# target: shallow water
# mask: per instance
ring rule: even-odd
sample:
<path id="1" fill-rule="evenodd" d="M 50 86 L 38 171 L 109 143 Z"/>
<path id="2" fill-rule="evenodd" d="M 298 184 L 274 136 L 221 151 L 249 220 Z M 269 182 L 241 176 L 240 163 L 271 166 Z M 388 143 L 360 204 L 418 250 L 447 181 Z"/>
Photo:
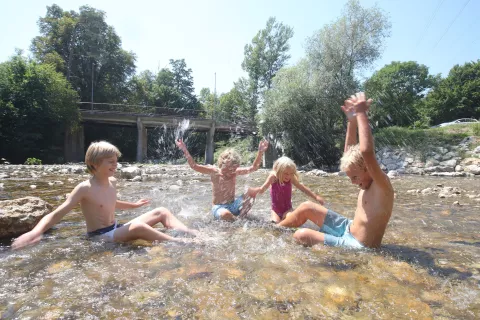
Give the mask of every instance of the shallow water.
<path id="1" fill-rule="evenodd" d="M 296 244 L 292 238 L 293 230 L 281 229 L 269 222 L 269 193 L 258 198 L 248 218 L 231 223 L 213 221 L 210 213 L 211 189 L 208 177 L 195 175 L 185 167 L 177 166 L 166 169 L 173 174 L 156 182 L 138 182 L 120 181 L 119 192 L 122 200 L 135 200 L 141 197 L 152 199 L 152 206 L 116 213 L 122 223 L 157 206 L 169 207 L 185 224 L 203 231 L 202 242 L 182 245 L 168 243 L 153 245 L 139 241 L 131 244 L 107 244 L 88 240 L 84 237 L 85 225 L 78 209 L 68 215 L 35 246 L 16 252 L 11 252 L 6 241 L 0 247 L 0 314 L 2 319 L 147 319 L 151 318 L 178 319 L 472 319 L 480 317 L 480 203 L 466 197 L 466 193 L 478 193 L 480 179 L 407 176 L 393 181 L 397 196 L 393 213 L 381 250 L 354 251 L 318 246 L 307 248 Z M 3 181 L 5 190 L 0 192 L 0 199 L 16 198 L 28 195 L 38 196 L 54 205 L 60 204 L 65 196 L 82 178 L 78 175 L 46 176 L 39 179 L 8 179 Z M 301 175 L 304 183 L 326 199 L 328 207 L 349 217 L 353 216 L 358 190 L 344 177 L 312 177 Z M 437 195 L 408 194 L 406 190 L 433 187 L 437 184 L 460 187 L 466 191 L 459 198 L 439 199 Z M 260 185 L 268 175 L 266 170 L 239 178 L 237 192 L 242 192 L 246 185 Z M 294 191 L 294 206 L 308 199 L 302 192 Z M 63 180 L 63 185 L 48 186 L 48 181 Z M 30 190 L 31 183 L 37 185 L 37 189 Z M 457 206 L 451 204 L 457 200 L 463 205 Z"/>

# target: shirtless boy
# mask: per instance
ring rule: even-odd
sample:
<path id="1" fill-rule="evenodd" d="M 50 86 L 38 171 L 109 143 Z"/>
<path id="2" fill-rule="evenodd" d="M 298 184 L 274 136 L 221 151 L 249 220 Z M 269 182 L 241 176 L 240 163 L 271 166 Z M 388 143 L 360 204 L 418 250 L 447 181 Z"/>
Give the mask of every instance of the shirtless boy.
<path id="1" fill-rule="evenodd" d="M 92 143 L 87 150 L 85 160 L 88 171 L 92 174 L 91 178 L 77 185 L 62 205 L 41 219 L 37 225 L 29 232 L 22 235 L 12 243 L 12 248 L 17 249 L 38 242 L 44 233 L 59 221 L 79 203 L 86 222 L 87 235 L 94 238 L 117 242 L 124 242 L 139 239 L 150 241 L 182 241 L 182 239 L 172 237 L 153 228 L 154 225 L 160 222 L 167 228 L 175 229 L 195 235 L 198 231 L 189 229 L 175 217 L 168 209 L 160 207 L 150 211 L 132 220 L 124 225 L 118 223 L 115 219 L 115 210 L 137 208 L 149 203 L 149 200 L 141 199 L 134 203 L 117 200 L 116 180 L 113 176 L 117 167 L 117 159 L 122 155 L 115 146 L 105 141 Z"/>
<path id="2" fill-rule="evenodd" d="M 374 149 L 374 143 L 367 115 L 372 99 L 366 100 L 364 93 L 360 92 L 350 97 L 342 108 L 348 119 L 348 124 L 344 154 L 341 160 L 341 170 L 345 172 L 353 184 L 357 185 L 361 189 L 358 196 L 357 205 L 353 221 L 346 218 L 318 204 L 307 202 L 302 204 L 285 218 L 279 225 L 287 227 L 299 227 L 309 220 L 316 224 L 320 227 L 319 231 L 303 228 L 295 232 L 294 239 L 305 245 L 312 245 L 320 243 L 332 246 L 341 246 L 353 248 L 361 248 L 365 247 L 374 248 L 380 247 L 384 233 L 392 212 L 394 197 L 394 190 L 387 175 L 381 169 L 376 159 Z M 357 127 L 359 136 L 359 144 L 357 144 Z"/>
<path id="3" fill-rule="evenodd" d="M 182 140 L 177 140 L 176 144 L 183 152 L 187 160 L 190 167 L 194 170 L 201 173 L 210 175 L 212 184 L 213 203 L 212 212 L 215 219 L 231 221 L 235 220 L 235 217 L 245 215 L 250 209 L 252 205 L 252 198 L 244 194 L 235 199 L 236 176 L 243 175 L 256 171 L 260 166 L 263 153 L 268 149 L 268 141 L 262 140 L 259 144 L 258 153 L 251 167 L 240 167 L 240 156 L 234 149 L 227 149 L 219 156 L 218 163 L 218 167 L 211 165 L 200 165 L 196 163 L 188 151 L 186 145 Z"/>

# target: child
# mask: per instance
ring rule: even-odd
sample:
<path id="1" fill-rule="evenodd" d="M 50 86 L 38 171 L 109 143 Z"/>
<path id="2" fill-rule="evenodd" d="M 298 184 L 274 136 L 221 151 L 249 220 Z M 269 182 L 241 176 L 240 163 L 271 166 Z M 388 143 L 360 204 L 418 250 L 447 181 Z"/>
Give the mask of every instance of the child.
<path id="1" fill-rule="evenodd" d="M 213 196 L 213 202 L 212 213 L 215 219 L 220 219 L 229 221 L 233 221 L 237 216 L 246 214 L 251 207 L 251 198 L 244 194 L 235 199 L 236 176 L 240 175 L 244 175 L 255 171 L 259 168 L 263 153 L 268 149 L 268 141 L 262 140 L 259 144 L 257 155 L 252 166 L 248 167 L 240 167 L 240 157 L 236 151 L 232 149 L 225 150 L 220 156 L 218 160 L 218 168 L 211 165 L 201 165 L 197 164 L 189 153 L 184 142 L 180 138 L 176 143 L 178 147 L 182 150 L 191 168 L 196 171 L 205 174 L 209 174 L 211 177 Z"/>
<path id="2" fill-rule="evenodd" d="M 199 231 L 189 229 L 175 217 L 168 209 L 161 207 L 150 211 L 132 220 L 124 225 L 118 223 L 115 219 L 115 209 L 126 209 L 137 208 L 148 204 L 150 200 L 142 199 L 134 203 L 117 200 L 116 180 L 113 176 L 117 167 L 117 158 L 122 155 L 115 146 L 105 141 L 91 143 L 86 153 L 85 160 L 88 171 L 92 174 L 91 178 L 77 185 L 62 205 L 52 212 L 42 218 L 32 230 L 22 235 L 13 242 L 12 247 L 16 249 L 38 242 L 44 233 L 59 221 L 79 203 L 86 222 L 88 236 L 99 238 L 109 241 L 122 242 L 138 239 L 150 241 L 182 241 L 181 239 L 171 237 L 151 227 L 160 222 L 167 228 L 171 228 L 194 234 Z"/>
<path id="3" fill-rule="evenodd" d="M 272 205 L 271 218 L 273 222 L 278 223 L 283 220 L 292 209 L 292 204 L 291 200 L 292 192 L 292 184 L 297 188 L 323 205 L 325 201 L 319 196 L 314 193 L 307 187 L 301 183 L 299 181 L 296 165 L 290 158 L 284 156 L 274 161 L 273 170 L 269 175 L 265 182 L 261 187 L 253 188 L 249 188 L 248 194 L 253 197 L 264 192 L 267 188 L 271 186 L 270 191 Z"/>
<path id="4" fill-rule="evenodd" d="M 365 247 L 376 248 L 380 246 L 384 233 L 392 212 L 394 199 L 394 190 L 387 175 L 383 172 L 378 163 L 375 155 L 373 138 L 367 115 L 372 99 L 366 100 L 364 93 L 360 92 L 348 99 L 342 108 L 348 119 L 348 123 L 344 155 L 341 160 L 341 168 L 351 180 L 352 184 L 358 185 L 361 189 L 357 199 L 357 205 L 353 221 L 320 205 L 306 202 L 302 204 L 279 224 L 286 227 L 299 227 L 309 219 L 320 227 L 318 231 L 310 229 L 301 229 L 295 232 L 294 237 L 304 245 L 313 245 L 319 243 L 334 246 L 342 246 L 352 248 L 361 248 Z M 360 143 L 357 145 L 357 127 Z"/>

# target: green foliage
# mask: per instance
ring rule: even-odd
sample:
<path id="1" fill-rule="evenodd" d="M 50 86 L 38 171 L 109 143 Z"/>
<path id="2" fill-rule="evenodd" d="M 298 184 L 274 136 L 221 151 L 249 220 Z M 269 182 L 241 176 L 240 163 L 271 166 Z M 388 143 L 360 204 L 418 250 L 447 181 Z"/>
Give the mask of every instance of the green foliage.
<path id="1" fill-rule="evenodd" d="M 429 151 L 438 146 L 451 145 L 458 145 L 464 138 L 473 134 L 473 126 L 466 125 L 464 126 L 456 126 L 428 129 L 410 129 L 396 126 L 379 129 L 374 135 L 376 147 L 377 149 L 385 146 L 402 147 L 413 152 L 425 155 Z"/>
<path id="2" fill-rule="evenodd" d="M 273 79 L 278 72 L 286 63 L 291 56 L 287 53 L 290 47 L 288 43 L 289 39 L 293 36 L 293 28 L 276 21 L 275 17 L 270 17 L 267 21 L 265 29 L 260 30 L 252 40 L 252 43 L 245 45 L 244 52 L 244 59 L 242 63 L 242 67 L 249 75 L 248 79 L 241 78 L 234 86 L 242 94 L 244 102 L 243 107 L 247 109 L 243 115 L 248 117 L 246 122 L 254 122 L 256 114 L 262 100 L 265 91 L 271 88 Z"/>
<path id="3" fill-rule="evenodd" d="M 305 61 L 297 66 L 282 70 L 275 79 L 273 88 L 267 93 L 262 118 L 262 134 L 269 137 L 275 145 L 279 141 L 287 155 L 291 157 L 300 165 L 313 161 L 318 166 L 325 164 L 332 165 L 338 161 L 340 153 L 336 146 L 337 142 L 336 138 L 340 136 L 343 130 L 337 124 L 340 120 L 340 107 L 334 108 L 321 97 L 322 92 L 316 85 L 316 81 L 311 81 L 308 70 L 308 63 Z"/>
<path id="4" fill-rule="evenodd" d="M 342 16 L 313 35 L 307 42 L 307 58 L 293 67 L 281 70 L 274 79 L 272 89 L 266 94 L 261 126 L 263 134 L 282 146 L 286 154 L 294 159 L 299 165 L 313 161 L 317 166 L 337 164 L 340 155 L 340 147 L 344 141 L 345 124 L 340 107 L 345 99 L 359 89 L 358 75 L 361 71 L 370 66 L 373 61 L 379 57 L 384 39 L 388 36 L 390 25 L 385 14 L 375 7 L 366 9 L 360 6 L 359 1 L 349 1 Z"/>
<path id="5" fill-rule="evenodd" d="M 41 165 L 42 163 L 43 162 L 39 159 L 35 158 L 27 158 L 27 159 L 24 164 L 27 165 Z"/>
<path id="6" fill-rule="evenodd" d="M 248 73 L 250 78 L 255 82 L 259 89 L 270 89 L 272 84 L 272 79 L 276 74 L 286 63 L 291 56 L 287 53 L 290 47 L 288 43 L 289 39 L 293 37 L 293 28 L 276 21 L 275 17 L 270 17 L 267 21 L 265 29 L 260 30 L 252 40 L 252 44 L 247 44 L 244 49 L 245 57 L 241 67 Z"/>
<path id="7" fill-rule="evenodd" d="M 128 96 L 128 78 L 134 74 L 135 68 L 135 55 L 122 49 L 120 39 L 113 28 L 105 22 L 105 12 L 86 6 L 81 6 L 79 12 L 71 11 L 64 11 L 57 4 L 48 7 L 45 17 L 40 18 L 38 23 L 41 35 L 34 38 L 31 46 L 31 50 L 39 61 L 54 65 L 56 70 L 63 73 L 72 86 L 79 94 L 81 101 L 91 101 L 91 91 L 94 87 L 94 102 L 123 102 Z"/>
<path id="8" fill-rule="evenodd" d="M 435 77 L 428 74 L 428 68 L 413 61 L 407 62 L 392 62 L 373 74 L 371 78 L 366 81 L 364 85 L 367 96 L 374 100 L 369 114 L 371 120 L 377 127 L 396 126 L 413 126 L 417 128 L 428 124 L 422 116 L 418 109 L 421 101 L 424 97 L 427 91 L 435 87 L 440 79 L 439 75 Z"/>
<path id="9" fill-rule="evenodd" d="M 448 122 L 460 118 L 480 118 L 480 59 L 475 62 L 466 63 L 462 66 L 456 65 L 450 70 L 449 74 L 446 78 L 441 80 L 438 86 L 428 94 L 422 106 L 423 114 L 431 119 L 431 124 L 436 124 L 444 122 Z"/>
<path id="10" fill-rule="evenodd" d="M 78 96 L 66 80 L 63 75 L 55 71 L 55 67 L 50 64 L 41 64 L 28 60 L 20 55 L 16 55 L 6 62 L 0 64 L 0 143 L 1 157 L 9 158 L 14 163 L 23 163 L 24 159 L 35 156 L 41 158 L 46 162 L 52 162 L 62 153 L 64 133 L 66 129 L 74 127 L 79 122 L 79 112 L 77 106 Z"/>

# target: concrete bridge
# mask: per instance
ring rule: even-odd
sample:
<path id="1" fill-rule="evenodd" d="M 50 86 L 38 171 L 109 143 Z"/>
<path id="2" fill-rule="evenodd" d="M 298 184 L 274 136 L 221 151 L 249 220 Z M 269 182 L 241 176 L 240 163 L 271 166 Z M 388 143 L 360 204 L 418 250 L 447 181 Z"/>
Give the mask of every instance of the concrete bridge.
<path id="1" fill-rule="evenodd" d="M 65 136 L 65 158 L 66 162 L 79 162 L 84 160 L 85 151 L 84 130 L 83 123 L 94 123 L 124 126 L 137 126 L 137 144 L 136 161 L 141 162 L 145 160 L 147 156 L 147 140 L 148 128 L 154 128 L 160 126 L 165 126 L 169 128 L 177 128 L 181 122 L 187 119 L 190 121 L 188 129 L 196 131 L 205 132 L 207 136 L 205 152 L 205 162 L 208 164 L 213 164 L 214 158 L 214 135 L 216 131 L 221 132 L 235 132 L 241 134 L 250 134 L 256 131 L 255 128 L 211 119 L 201 118 L 204 116 L 203 111 L 195 110 L 183 110 L 164 108 L 121 105 L 81 103 L 80 108 L 82 121 L 76 132 L 67 132 Z"/>

